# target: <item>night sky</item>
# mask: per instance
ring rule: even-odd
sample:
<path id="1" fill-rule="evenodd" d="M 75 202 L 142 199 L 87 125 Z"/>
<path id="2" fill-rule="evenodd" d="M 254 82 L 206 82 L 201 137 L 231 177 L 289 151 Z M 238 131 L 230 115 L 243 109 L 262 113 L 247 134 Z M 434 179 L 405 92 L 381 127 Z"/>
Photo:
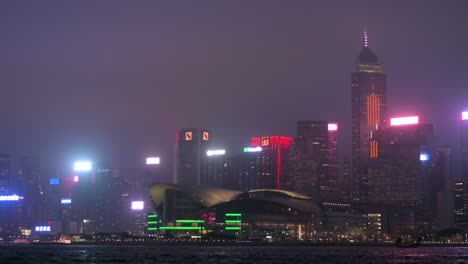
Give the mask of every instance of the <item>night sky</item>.
<path id="1" fill-rule="evenodd" d="M 68 167 L 74 159 L 113 160 L 129 177 L 149 153 L 159 155 L 171 169 L 176 132 L 181 127 L 198 127 L 211 129 L 215 142 L 231 151 L 239 151 L 255 135 L 295 135 L 296 120 L 337 120 L 340 124 L 343 149 L 350 149 L 351 103 L 350 73 L 354 70 L 355 60 L 362 47 L 362 30 L 367 27 L 370 48 L 384 61 L 388 80 L 388 109 L 391 114 L 420 114 L 425 123 L 434 123 L 440 144 L 454 146 L 459 143 L 458 122 L 460 110 L 468 109 L 468 1 L 270 1 L 111 1 L 0 1 L 0 152 L 9 153 L 17 157 L 27 154 L 39 156 L 46 171 L 56 167 Z"/>

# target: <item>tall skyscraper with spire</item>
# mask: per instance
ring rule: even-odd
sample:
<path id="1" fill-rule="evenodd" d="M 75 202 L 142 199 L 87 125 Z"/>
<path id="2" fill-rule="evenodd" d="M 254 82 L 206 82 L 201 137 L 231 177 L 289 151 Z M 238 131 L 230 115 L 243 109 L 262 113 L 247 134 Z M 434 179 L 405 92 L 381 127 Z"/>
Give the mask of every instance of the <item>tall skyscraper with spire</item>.
<path id="1" fill-rule="evenodd" d="M 377 141 L 373 139 L 373 136 L 380 127 L 386 124 L 386 75 L 384 72 L 384 64 L 371 50 L 368 46 L 368 41 L 367 32 L 364 32 L 364 40 L 363 47 L 356 61 L 356 70 L 351 74 L 352 90 L 352 152 L 351 195 L 351 199 L 356 202 L 367 202 L 367 197 L 368 189 L 367 185 L 368 181 L 368 167 L 369 159 L 377 158 L 379 154 Z"/>

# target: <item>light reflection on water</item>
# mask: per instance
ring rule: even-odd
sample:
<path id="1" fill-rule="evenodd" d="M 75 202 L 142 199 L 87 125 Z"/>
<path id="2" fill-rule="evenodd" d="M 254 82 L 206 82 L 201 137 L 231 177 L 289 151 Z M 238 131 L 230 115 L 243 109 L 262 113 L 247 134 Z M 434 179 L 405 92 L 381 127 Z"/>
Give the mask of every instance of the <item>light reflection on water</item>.
<path id="1" fill-rule="evenodd" d="M 138 245 L 133 246 L 125 245 L 0 245 L 0 264 L 21 263 L 181 263 L 202 263 L 206 264 L 215 263 L 329 263 L 468 263 L 468 248 L 458 247 L 431 247 L 409 248 L 373 247 L 289 246 L 282 247 L 270 246 L 182 246 Z"/>

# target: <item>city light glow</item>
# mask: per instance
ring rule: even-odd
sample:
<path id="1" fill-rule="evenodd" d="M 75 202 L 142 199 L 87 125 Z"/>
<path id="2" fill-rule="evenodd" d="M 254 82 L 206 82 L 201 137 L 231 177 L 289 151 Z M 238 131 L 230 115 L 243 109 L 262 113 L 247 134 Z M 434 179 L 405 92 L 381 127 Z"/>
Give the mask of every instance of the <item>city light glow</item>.
<path id="1" fill-rule="evenodd" d="M 61 199 L 61 204 L 71 204 L 72 201 L 71 198 L 65 198 Z"/>
<path id="2" fill-rule="evenodd" d="M 160 164 L 160 158 L 158 157 L 147 157 L 146 160 L 146 164 L 149 165 L 153 165 Z"/>
<path id="3" fill-rule="evenodd" d="M 419 122 L 419 116 L 408 116 L 410 117 L 405 117 L 391 118 L 390 123 L 391 126 L 396 126 L 407 125 L 418 124 Z"/>
<path id="4" fill-rule="evenodd" d="M 223 149 L 219 149 L 221 150 L 208 150 L 207 152 L 207 156 L 214 156 L 219 155 L 223 155 L 227 152 Z"/>
<path id="5" fill-rule="evenodd" d="M 259 146 L 255 147 L 244 147 L 244 153 L 251 152 L 261 152 L 262 150 L 263 149 Z"/>
<path id="6" fill-rule="evenodd" d="M 1 195 L 0 197 L 0 201 L 18 201 L 23 199 L 24 198 L 15 194 L 12 195 Z"/>
<path id="7" fill-rule="evenodd" d="M 79 180 L 79 176 L 75 175 L 73 179 L 74 182 L 78 182 Z"/>
<path id="8" fill-rule="evenodd" d="M 78 161 L 74 163 L 74 171 L 77 172 L 87 172 L 92 170 L 92 163 L 89 161 Z"/>
<path id="9" fill-rule="evenodd" d="M 143 210 L 144 208 L 144 201 L 132 201 L 131 204 L 131 209 L 134 210 Z"/>
<path id="10" fill-rule="evenodd" d="M 338 129 L 338 124 L 336 123 L 329 123 L 328 126 L 328 131 L 337 131 Z"/>
<path id="11" fill-rule="evenodd" d="M 468 120 L 468 111 L 464 111 L 466 112 L 462 112 L 462 120 Z"/>
<path id="12" fill-rule="evenodd" d="M 36 232 L 49 232 L 51 231 L 51 227 L 49 226 L 36 226 L 35 229 Z"/>
<path id="13" fill-rule="evenodd" d="M 429 159 L 429 154 L 425 153 L 421 153 L 420 156 L 420 161 L 428 161 Z"/>

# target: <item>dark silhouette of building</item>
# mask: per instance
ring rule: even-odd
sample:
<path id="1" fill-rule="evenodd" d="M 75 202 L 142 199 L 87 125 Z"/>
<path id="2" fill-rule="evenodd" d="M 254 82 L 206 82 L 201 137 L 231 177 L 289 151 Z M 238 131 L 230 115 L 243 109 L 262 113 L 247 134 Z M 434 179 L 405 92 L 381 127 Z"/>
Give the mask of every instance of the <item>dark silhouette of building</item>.
<path id="1" fill-rule="evenodd" d="M 10 183 L 11 171 L 11 159 L 10 155 L 0 153 L 0 188 L 4 187 L 4 188 Z"/>
<path id="2" fill-rule="evenodd" d="M 251 143 L 251 147 L 245 149 L 244 153 L 239 155 L 236 168 L 239 179 L 239 185 L 241 190 L 249 190 L 262 188 L 284 190 L 292 189 L 292 181 L 290 165 L 290 147 L 293 142 L 292 138 L 283 136 L 265 136 L 263 137 L 253 137 Z M 247 151 L 251 149 L 254 151 Z"/>
<path id="3" fill-rule="evenodd" d="M 337 146 L 338 124 L 326 121 L 299 121 L 297 124 L 297 136 L 294 142 L 292 153 L 292 162 L 293 190 L 297 192 L 304 193 L 323 200 L 336 200 L 340 196 L 338 186 L 339 170 Z"/>
<path id="4" fill-rule="evenodd" d="M 378 155 L 378 146 L 376 141 L 372 140 L 373 135 L 386 121 L 386 76 L 383 63 L 368 47 L 367 34 L 365 34 L 364 46 L 356 61 L 356 71 L 352 73 L 351 77 L 352 87 L 352 168 L 351 197 L 354 202 L 367 202 L 368 163 L 369 159 Z"/>
<path id="5" fill-rule="evenodd" d="M 463 181 L 468 181 L 468 111 L 462 113 L 461 128 L 461 138 L 462 158 L 462 173 Z"/>
<path id="6" fill-rule="evenodd" d="M 174 182 L 180 184 L 186 184 L 201 185 L 203 173 L 203 164 L 209 144 L 211 140 L 211 135 L 209 131 L 204 129 L 190 128 L 180 129 L 177 138 L 175 160 Z"/>

